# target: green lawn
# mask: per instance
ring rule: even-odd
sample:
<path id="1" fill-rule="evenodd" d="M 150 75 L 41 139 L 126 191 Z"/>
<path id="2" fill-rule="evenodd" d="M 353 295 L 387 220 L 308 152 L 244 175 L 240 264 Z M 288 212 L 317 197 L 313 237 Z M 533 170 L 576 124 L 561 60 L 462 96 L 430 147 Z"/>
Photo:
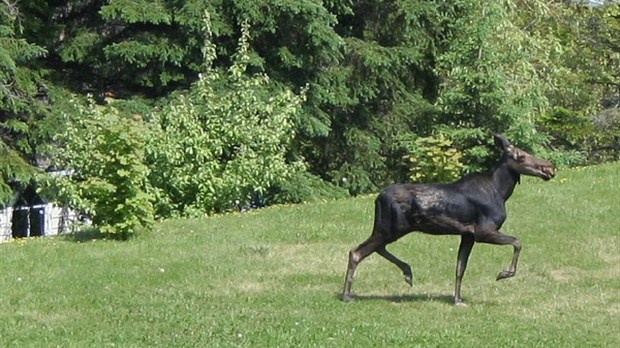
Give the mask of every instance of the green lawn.
<path id="1" fill-rule="evenodd" d="M 513 248 L 480 244 L 475 246 L 463 284 L 463 296 L 470 306 L 463 308 L 451 305 L 458 237 L 411 234 L 388 248 L 396 255 L 412 265 L 415 284 L 409 288 L 396 267 L 374 254 L 359 266 L 353 290 L 358 300 L 347 305 L 339 300 L 349 250 L 369 236 L 373 217 L 373 197 L 306 205 L 274 207 L 253 212 L 187 220 L 172 220 L 157 224 L 153 231 L 127 242 L 62 237 L 0 243 L 0 347 L 14 347 L 378 347 L 620 347 L 620 162 L 594 167 L 561 171 L 554 180 L 547 182 L 525 177 L 508 204 L 509 216 L 503 231 L 519 237 L 524 245 L 517 276 L 497 283 L 494 276 L 509 264 Z"/>

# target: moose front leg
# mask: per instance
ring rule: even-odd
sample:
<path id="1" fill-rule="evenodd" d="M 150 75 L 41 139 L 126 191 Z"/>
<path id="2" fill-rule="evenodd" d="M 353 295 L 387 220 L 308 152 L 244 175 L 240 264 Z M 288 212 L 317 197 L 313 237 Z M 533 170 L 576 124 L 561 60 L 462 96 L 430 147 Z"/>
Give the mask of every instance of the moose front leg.
<path id="1" fill-rule="evenodd" d="M 507 278 L 512 277 L 516 274 L 516 270 L 519 257 L 522 246 L 520 242 L 517 238 L 511 237 L 513 239 L 512 244 L 514 248 L 513 257 L 510 265 L 508 269 L 500 272 L 495 280 L 499 280 Z"/>
<path id="2" fill-rule="evenodd" d="M 475 242 L 477 242 L 500 245 L 512 245 L 514 249 L 511 263 L 507 270 L 500 272 L 495 280 L 499 280 L 507 278 L 512 277 L 516 274 L 517 266 L 519 257 L 522 246 L 521 242 L 516 238 L 512 236 L 506 235 L 498 231 L 490 231 L 478 232 L 477 230 Z"/>

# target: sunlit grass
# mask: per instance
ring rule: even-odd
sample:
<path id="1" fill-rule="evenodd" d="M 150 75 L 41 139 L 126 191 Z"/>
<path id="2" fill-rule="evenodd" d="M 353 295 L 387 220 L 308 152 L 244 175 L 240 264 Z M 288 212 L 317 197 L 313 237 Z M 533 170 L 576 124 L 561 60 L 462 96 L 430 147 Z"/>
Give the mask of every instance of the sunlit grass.
<path id="1" fill-rule="evenodd" d="M 62 347 L 107 346 L 134 347 L 172 346 L 249 347 L 611 347 L 620 346 L 620 240 L 618 207 L 620 203 L 619 163 L 559 172 L 557 179 L 547 182 L 525 177 L 508 204 L 509 217 L 503 231 L 519 237 L 524 245 L 518 276 L 496 283 L 495 274 L 508 265 L 512 251 L 510 247 L 475 245 L 462 288 L 468 308 L 457 308 L 450 304 L 459 237 L 411 234 L 389 247 L 392 252 L 412 265 L 415 281 L 413 288 L 406 285 L 398 269 L 379 257 L 371 256 L 359 266 L 353 288 L 357 301 L 348 305 L 339 300 L 349 250 L 369 236 L 372 223 L 373 196 L 309 205 L 274 207 L 257 211 L 198 219 L 171 220 L 157 224 L 154 230 L 126 243 L 86 238 L 37 238 L 0 244 L 0 342 L 3 346 Z"/>

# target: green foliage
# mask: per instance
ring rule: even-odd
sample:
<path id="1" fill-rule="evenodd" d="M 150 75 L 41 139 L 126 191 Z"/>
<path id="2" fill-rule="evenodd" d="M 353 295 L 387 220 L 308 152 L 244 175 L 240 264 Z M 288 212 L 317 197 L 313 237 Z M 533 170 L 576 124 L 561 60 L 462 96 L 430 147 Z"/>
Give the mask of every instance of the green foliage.
<path id="1" fill-rule="evenodd" d="M 39 93 L 39 87 L 37 83 L 41 77 L 40 71 L 30 66 L 33 60 L 44 55 L 46 51 L 41 47 L 30 43 L 21 36 L 22 28 L 18 19 L 19 15 L 19 10 L 16 5 L 9 1 L 2 1 L 0 5 L 0 207 L 13 197 L 14 191 L 18 186 L 24 186 L 34 179 L 37 172 L 32 164 L 35 145 L 36 122 L 48 113 L 45 105 L 37 97 Z"/>
<path id="2" fill-rule="evenodd" d="M 563 150 L 574 151 L 582 153 L 581 163 L 566 163 L 569 164 L 583 164 L 588 147 L 591 147 L 594 140 L 591 136 L 595 131 L 594 125 L 588 117 L 584 115 L 575 113 L 569 110 L 559 107 L 555 107 L 552 111 L 541 119 L 541 127 L 553 138 L 553 144 Z"/>
<path id="3" fill-rule="evenodd" d="M 140 119 L 130 119 L 121 114 L 114 106 L 103 106 L 97 105 L 89 99 L 85 106 L 74 100 L 74 113 L 65 114 L 58 121 L 65 125 L 64 132 L 56 136 L 55 140 L 61 145 L 54 154 L 55 165 L 67 171 L 67 175 L 56 178 L 51 184 L 61 201 L 89 215 L 95 227 L 108 236 L 118 239 L 127 239 L 140 229 L 150 227 L 153 221 L 153 197 L 149 194 L 148 179 L 149 170 L 145 165 L 145 128 Z"/>
<path id="4" fill-rule="evenodd" d="M 204 36 L 208 39 L 203 50 L 206 69 L 187 93 L 180 93 L 173 97 L 154 114 L 148 146 L 148 163 L 151 168 L 150 179 L 156 190 L 158 216 L 168 216 L 178 214 L 187 215 L 218 212 L 239 208 L 251 202 L 255 196 L 265 195 L 271 187 L 287 180 L 296 172 L 304 168 L 301 162 L 287 159 L 288 147 L 295 135 L 294 121 L 304 97 L 295 95 L 290 90 L 276 87 L 265 74 L 247 74 L 249 25 L 243 26 L 235 61 L 225 73 L 212 68 L 215 48 L 211 42 L 210 22 L 207 17 Z"/>
<path id="5" fill-rule="evenodd" d="M 30 69 L 28 63 L 34 59 L 46 55 L 46 50 L 41 47 L 30 43 L 20 36 L 22 29 L 17 18 L 19 11 L 14 5 L 7 1 L 0 3 L 0 108 L 8 112 L 15 113 L 24 112 L 32 108 L 27 104 L 34 100 L 37 93 L 37 88 L 35 81 L 39 76 L 36 70 Z"/>
<path id="6" fill-rule="evenodd" d="M 497 152 L 493 151 L 495 147 L 492 140 L 490 133 L 481 127 L 470 128 L 466 127 L 460 128 L 455 128 L 448 125 L 437 125 L 436 130 L 437 135 L 444 137 L 452 142 L 454 148 L 458 149 L 463 153 L 462 161 L 465 167 L 465 172 L 469 173 L 483 171 L 487 170 L 497 162 Z"/>
<path id="7" fill-rule="evenodd" d="M 4 207 L 14 197 L 16 185 L 24 186 L 30 182 L 35 178 L 37 171 L 29 164 L 24 160 L 18 152 L 9 148 L 4 144 L 0 142 L 0 207 Z"/>
<path id="8" fill-rule="evenodd" d="M 582 37 L 581 48 L 588 47 L 593 51 L 594 60 L 598 63 L 598 66 L 591 66 L 589 81 L 593 82 L 603 87 L 603 92 L 607 103 L 612 102 L 617 109 L 620 103 L 620 5 L 617 1 L 608 1 L 605 5 L 594 9 L 592 14 L 588 19 L 588 28 L 587 35 Z"/>
<path id="9" fill-rule="evenodd" d="M 102 93 L 110 89 L 132 90 L 154 94 L 160 94 L 171 86 L 185 85 L 184 81 L 196 66 L 191 63 L 199 54 L 197 42 L 191 36 L 196 32 L 195 28 L 181 26 L 174 20 L 175 14 L 172 8 L 164 1 L 136 1 L 115 0 L 106 2 L 98 1 L 89 1 L 76 4 L 61 4 L 50 5 L 49 14 L 58 25 L 51 28 L 60 39 L 51 48 L 62 62 L 88 77 L 74 76 L 75 80 L 82 81 L 90 89 Z M 78 25 L 73 21 L 77 15 L 82 22 Z M 94 82 L 89 76 L 96 76 Z"/>
<path id="10" fill-rule="evenodd" d="M 440 134 L 437 136 L 421 137 L 412 142 L 404 142 L 404 146 L 407 148 L 408 152 L 404 159 L 409 165 L 409 179 L 414 182 L 450 182 L 460 177 L 466 167 L 461 163 L 462 153 L 458 150 L 452 147 L 452 142 Z"/>
<path id="11" fill-rule="evenodd" d="M 450 23 L 450 29 L 442 43 L 444 48 L 438 58 L 438 72 L 442 78 L 442 82 L 438 100 L 445 117 L 440 123 L 461 133 L 461 140 L 464 149 L 475 149 L 480 140 L 479 135 L 494 132 L 502 132 L 526 148 L 532 148 L 541 143 L 541 139 L 537 134 L 535 127 L 536 116 L 547 106 L 541 82 L 537 77 L 537 70 L 531 58 L 538 55 L 537 46 L 531 44 L 533 39 L 512 20 L 512 13 L 519 11 L 515 1 L 456 1 L 454 7 L 458 9 L 459 16 Z M 465 162 L 476 164 L 488 162 L 489 158 L 477 158 L 468 150 L 464 150 Z M 462 138 L 469 133 L 472 137 L 468 139 Z M 467 128 L 472 132 L 461 132 Z"/>
<path id="12" fill-rule="evenodd" d="M 617 18 L 620 7 L 619 3 L 609 2 L 605 6 L 587 7 L 583 4 L 558 2 L 551 3 L 531 0 L 524 3 L 534 11 L 515 12 L 512 16 L 513 22 L 527 29 L 528 41 L 535 50 L 532 61 L 536 69 L 538 78 L 543 84 L 543 92 L 548 101 L 549 106 L 540 112 L 540 118 L 536 120 L 538 128 L 542 133 L 549 135 L 549 146 L 555 150 L 550 152 L 548 157 L 557 159 L 558 164 L 570 165 L 588 163 L 617 158 L 617 146 L 613 143 L 618 134 L 613 127 L 599 126 L 598 120 L 607 119 L 620 99 L 618 84 L 619 61 L 617 39 L 620 35 L 620 29 Z"/>
<path id="13" fill-rule="evenodd" d="M 576 2 L 536 0 L 464 1 L 381 0 L 375 1 L 296 1 L 280 0 L 248 1 L 223 0 L 213 1 L 183 0 L 174 1 L 122 0 L 55 1 L 23 0 L 13 5 L 8 1 L 1 3 L 8 26 L 2 26 L 0 37 L 5 38 L 0 65 L 18 68 L 24 98 L 12 99 L 24 108 L 9 121 L 1 120 L 1 140 L 27 163 L 32 162 L 41 139 L 39 126 L 45 111 L 38 99 L 45 99 L 45 89 L 32 83 L 43 77 L 78 94 L 92 93 L 99 104 L 109 97 L 141 102 L 121 107 L 122 111 L 132 109 L 150 123 L 150 105 L 203 103 L 203 99 L 179 91 L 205 83 L 198 81 L 199 72 L 210 76 L 209 88 L 217 95 L 231 86 L 233 78 L 224 73 L 239 58 L 237 36 L 244 22 L 254 27 L 239 71 L 254 78 L 258 70 L 271 78 L 263 85 L 250 87 L 259 98 L 307 87 L 304 101 L 291 116 L 295 136 L 284 142 L 288 164 L 304 159 L 311 174 L 355 194 L 373 191 L 390 182 L 406 180 L 409 170 L 401 140 L 442 135 L 461 151 L 467 171 L 486 169 L 497 159 L 489 145 L 489 133 L 502 132 L 521 147 L 539 153 L 546 150 L 564 164 L 617 158 L 616 132 L 598 129 L 597 120 L 585 146 L 568 146 L 552 127 L 570 123 L 572 118 L 591 121 L 617 107 L 619 99 L 618 2 L 592 8 Z M 166 194 L 160 194 L 162 211 L 183 207 L 182 201 L 197 202 L 197 198 L 181 198 L 197 183 L 175 183 Z M 212 59 L 205 65 L 203 15 L 206 9 L 212 16 L 209 41 Z M 209 133 L 205 120 L 224 116 L 198 115 L 199 131 Z M 566 120 L 556 119 L 555 108 L 567 109 Z M 225 164 L 227 155 L 205 154 Z M 251 183 L 265 192 L 265 186 L 279 185 L 270 179 L 270 185 Z M 199 141 L 188 145 L 192 152 L 202 147 Z M 46 74 L 32 66 L 46 66 Z M 228 112 L 214 107 L 209 112 Z M 235 196 L 224 189 L 223 197 Z M 192 161 L 189 154 L 180 163 Z M 237 153 L 229 148 L 221 153 Z"/>
<path id="14" fill-rule="evenodd" d="M 592 133 L 596 140 L 596 143 L 591 154 L 591 163 L 595 163 L 609 161 L 615 161 L 620 160 L 620 108 L 616 107 L 617 108 L 610 108 L 600 111 L 593 119 L 596 131 Z"/>
<path id="15" fill-rule="evenodd" d="M 586 115 L 595 113 L 598 108 L 601 97 L 601 89 L 597 86 L 592 84 L 591 78 L 596 70 L 600 68 L 591 62 L 599 60 L 586 34 L 587 23 L 595 10 L 576 3 L 550 3 L 538 0 L 530 0 L 524 4 L 534 11 L 514 11 L 511 17 L 515 24 L 526 29 L 528 44 L 531 49 L 533 57 L 531 61 L 536 70 L 538 79 L 542 84 L 544 93 L 551 108 L 560 107 L 575 113 Z"/>
<path id="16" fill-rule="evenodd" d="M 297 171 L 289 178 L 278 183 L 267 196 L 267 204 L 304 203 L 346 198 L 349 197 L 348 191 L 331 183 L 325 181 L 318 177 L 307 172 Z"/>
<path id="17" fill-rule="evenodd" d="M 553 143 L 557 148 L 558 152 L 576 153 L 580 155 L 566 158 L 562 164 L 571 165 L 581 165 L 587 163 L 593 163 L 610 160 L 617 160 L 619 151 L 617 143 L 620 138 L 620 112 L 614 108 L 603 110 L 594 117 L 583 115 L 557 106 L 541 120 L 541 128 L 552 137 Z"/>
<path id="18" fill-rule="evenodd" d="M 321 150 L 321 159 L 311 162 L 311 169 L 356 194 L 375 190 L 390 182 L 404 180 L 406 175 L 401 162 L 402 154 L 397 142 L 401 137 L 430 133 L 432 121 L 436 116 L 437 109 L 434 105 L 437 88 L 437 78 L 433 70 L 434 41 L 442 7 L 441 3 L 422 1 L 397 1 L 353 2 L 339 14 L 336 31 L 344 40 L 344 57 L 339 64 L 327 72 L 331 77 L 324 77 L 322 90 L 327 90 L 309 101 L 317 103 L 317 107 L 328 112 L 330 118 L 331 132 L 327 139 L 315 139 L 316 148 Z"/>

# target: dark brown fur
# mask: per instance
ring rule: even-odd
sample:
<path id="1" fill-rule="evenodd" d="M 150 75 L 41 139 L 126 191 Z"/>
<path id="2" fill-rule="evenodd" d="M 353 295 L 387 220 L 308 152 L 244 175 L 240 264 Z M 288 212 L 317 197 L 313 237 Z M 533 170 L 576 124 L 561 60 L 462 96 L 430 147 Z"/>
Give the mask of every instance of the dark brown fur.
<path id="1" fill-rule="evenodd" d="M 464 304 L 461 294 L 461 284 L 469 256 L 475 242 L 514 246 L 514 251 L 512 261 L 508 269 L 499 273 L 496 280 L 515 276 L 521 245 L 517 238 L 504 234 L 499 231 L 506 218 L 505 203 L 512 193 L 522 174 L 539 177 L 547 181 L 555 176 L 556 168 L 548 161 L 538 158 L 510 144 L 503 136 L 495 134 L 495 142 L 504 152 L 501 162 L 492 172 L 468 175 L 452 183 L 442 184 L 394 184 L 383 189 L 375 201 L 375 221 L 371 236 L 364 242 L 350 251 L 348 265 L 342 297 L 346 301 L 352 300 L 351 288 L 356 266 L 374 251 L 401 269 L 408 284 L 412 285 L 412 273 L 409 265 L 396 257 L 386 250 L 386 245 L 413 231 L 437 235 L 462 235 L 457 258 L 454 304 Z"/>

